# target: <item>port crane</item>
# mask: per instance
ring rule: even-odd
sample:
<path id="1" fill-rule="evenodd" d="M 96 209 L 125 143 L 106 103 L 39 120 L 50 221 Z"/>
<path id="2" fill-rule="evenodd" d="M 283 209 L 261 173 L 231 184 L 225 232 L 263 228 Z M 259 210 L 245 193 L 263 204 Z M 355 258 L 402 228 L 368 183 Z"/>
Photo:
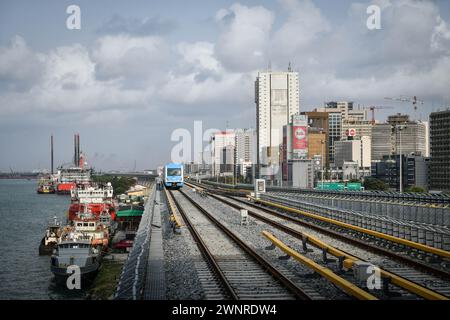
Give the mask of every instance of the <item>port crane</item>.
<path id="1" fill-rule="evenodd" d="M 372 114 L 371 119 L 371 124 L 374 125 L 375 123 L 375 110 L 382 109 L 393 109 L 393 107 L 391 106 L 370 106 L 369 109 L 370 110 Z"/>

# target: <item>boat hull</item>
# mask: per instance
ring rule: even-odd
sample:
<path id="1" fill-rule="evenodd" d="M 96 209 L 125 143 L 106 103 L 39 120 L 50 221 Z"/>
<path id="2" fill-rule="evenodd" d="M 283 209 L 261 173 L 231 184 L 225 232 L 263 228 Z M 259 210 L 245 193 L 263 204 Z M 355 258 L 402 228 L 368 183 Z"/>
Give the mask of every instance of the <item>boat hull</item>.
<path id="1" fill-rule="evenodd" d="M 40 194 L 55 194 L 55 190 L 47 190 L 49 191 L 45 190 L 39 190 L 38 188 L 37 193 Z"/>
<path id="2" fill-rule="evenodd" d="M 57 194 L 64 195 L 69 195 L 72 188 L 76 187 L 76 184 L 72 182 L 68 183 L 59 183 L 57 186 L 57 191 L 56 189 Z"/>
<path id="3" fill-rule="evenodd" d="M 101 267 L 101 261 L 97 260 L 95 263 L 91 264 L 88 266 L 80 267 L 80 274 L 82 279 L 92 279 L 94 278 Z M 72 273 L 67 273 L 67 267 L 60 267 L 54 266 L 52 265 L 50 269 L 51 269 L 51 271 L 54 275 L 57 280 L 61 280 L 65 281 L 71 274 Z"/>
<path id="4" fill-rule="evenodd" d="M 54 249 L 56 245 L 56 243 L 53 243 L 49 245 L 45 245 L 45 236 L 41 241 L 41 242 L 39 246 L 39 255 L 50 255 L 52 254 Z"/>

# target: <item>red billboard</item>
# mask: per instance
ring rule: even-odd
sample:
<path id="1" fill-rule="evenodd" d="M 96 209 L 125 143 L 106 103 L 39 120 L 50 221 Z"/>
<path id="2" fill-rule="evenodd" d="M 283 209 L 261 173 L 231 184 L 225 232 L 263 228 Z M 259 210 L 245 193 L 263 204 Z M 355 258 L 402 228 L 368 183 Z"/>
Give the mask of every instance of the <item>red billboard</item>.
<path id="1" fill-rule="evenodd" d="M 293 157 L 298 159 L 299 158 L 303 158 L 307 157 L 308 146 L 307 139 L 307 117 L 303 115 L 297 115 L 293 117 L 292 136 L 292 145 Z"/>

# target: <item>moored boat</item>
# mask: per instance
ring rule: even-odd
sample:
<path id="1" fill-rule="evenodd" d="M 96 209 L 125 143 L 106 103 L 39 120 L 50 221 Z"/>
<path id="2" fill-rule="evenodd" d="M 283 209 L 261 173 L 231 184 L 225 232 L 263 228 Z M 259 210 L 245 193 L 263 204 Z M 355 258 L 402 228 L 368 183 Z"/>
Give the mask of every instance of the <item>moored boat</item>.
<path id="1" fill-rule="evenodd" d="M 43 175 L 39 176 L 38 181 L 37 193 L 42 194 L 51 194 L 55 193 L 55 189 L 54 185 L 53 176 L 48 174 L 47 175 Z"/>
<path id="2" fill-rule="evenodd" d="M 73 167 L 69 168 L 59 168 L 58 173 L 58 179 L 56 189 L 57 194 L 70 194 L 72 189 L 78 185 L 76 184 L 83 185 L 89 185 L 91 181 L 90 174 L 91 174 L 91 170 L 80 167 Z"/>
<path id="3" fill-rule="evenodd" d="M 55 193 L 55 189 L 53 185 L 39 185 L 37 189 L 37 193 L 42 194 L 53 194 Z"/>
<path id="4" fill-rule="evenodd" d="M 68 220 L 71 221 L 75 219 L 78 213 L 88 211 L 97 216 L 107 211 L 113 220 L 115 219 L 115 206 L 113 200 L 113 188 L 110 182 L 105 185 L 98 184 L 92 185 L 78 185 L 70 191 L 71 195 L 71 204 L 68 213 Z"/>
<path id="5" fill-rule="evenodd" d="M 94 276 L 101 266 L 102 257 L 101 250 L 92 244 L 91 236 L 84 234 L 81 232 L 70 232 L 63 235 L 60 241 L 55 248 L 55 250 L 51 258 L 51 271 L 57 278 L 64 279 L 71 275 L 73 271 L 68 267 L 79 266 L 81 278 L 89 278 Z"/>
<path id="6" fill-rule="evenodd" d="M 40 243 L 39 250 L 39 255 L 50 255 L 58 242 L 59 238 L 61 235 L 61 225 L 59 221 L 58 222 L 56 217 L 55 216 L 53 221 L 49 223 L 45 234 Z"/>

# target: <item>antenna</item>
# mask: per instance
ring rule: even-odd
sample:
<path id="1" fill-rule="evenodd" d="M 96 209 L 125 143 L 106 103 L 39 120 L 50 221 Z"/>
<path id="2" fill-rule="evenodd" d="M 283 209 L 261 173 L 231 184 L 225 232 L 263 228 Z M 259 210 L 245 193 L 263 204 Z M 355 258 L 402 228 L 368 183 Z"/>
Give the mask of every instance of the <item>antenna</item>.
<path id="1" fill-rule="evenodd" d="M 268 72 L 271 72 L 272 70 L 271 60 L 269 60 L 268 67 Z"/>
<path id="2" fill-rule="evenodd" d="M 288 67 L 288 72 L 292 72 L 291 62 L 289 62 Z"/>

